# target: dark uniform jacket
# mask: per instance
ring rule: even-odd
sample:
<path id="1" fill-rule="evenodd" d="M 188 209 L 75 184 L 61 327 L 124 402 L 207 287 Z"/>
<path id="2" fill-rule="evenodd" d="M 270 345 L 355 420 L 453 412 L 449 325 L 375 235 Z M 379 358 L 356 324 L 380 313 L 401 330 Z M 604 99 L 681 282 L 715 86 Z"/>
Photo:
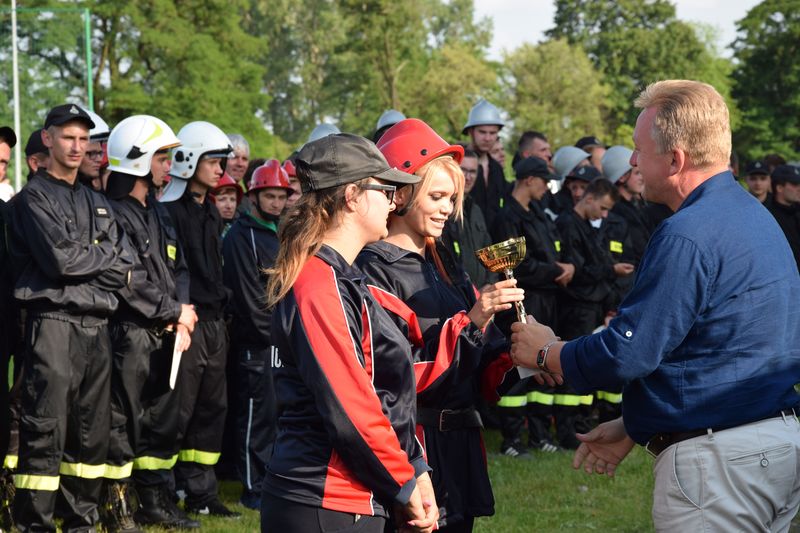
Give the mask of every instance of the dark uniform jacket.
<path id="1" fill-rule="evenodd" d="M 496 161 L 488 156 L 488 182 L 484 178 L 482 165 L 478 164 L 478 173 L 475 184 L 469 194 L 474 201 L 479 206 L 488 226 L 491 227 L 495 217 L 502 206 L 504 199 L 510 188 L 510 184 L 506 181 L 502 166 Z"/>
<path id="2" fill-rule="evenodd" d="M 463 210 L 463 219 L 460 223 L 452 219 L 448 220 L 442 236 L 442 242 L 448 249 L 453 256 L 459 260 L 475 286 L 480 288 L 487 284 L 494 283 L 499 279 L 497 274 L 491 272 L 485 268 L 475 254 L 477 250 L 489 246 L 492 242 L 486 222 L 480 207 L 469 196 L 464 199 Z"/>
<path id="3" fill-rule="evenodd" d="M 785 234 L 793 253 L 796 263 L 800 270 L 800 205 L 784 206 L 777 202 L 773 201 L 769 209 Z"/>
<path id="4" fill-rule="evenodd" d="M 631 228 L 627 220 L 612 211 L 607 218 L 603 219 L 599 231 L 599 236 L 602 242 L 602 246 L 606 248 L 612 259 L 613 263 L 629 263 L 635 266 L 639 263 L 634 251 L 633 238 L 631 234 Z M 615 277 L 613 284 L 613 294 L 608 301 L 609 309 L 616 308 L 633 286 L 635 274 L 622 277 Z"/>
<path id="5" fill-rule="evenodd" d="M 290 291 L 276 306 L 272 318 L 272 334 L 281 357 L 281 365 L 274 369 L 276 395 L 279 400 L 278 430 L 263 489 L 274 496 L 306 505 L 357 514 L 387 516 L 387 507 L 394 502 L 407 503 L 416 485 L 415 477 L 428 470 L 414 431 L 416 405 L 414 373 L 409 346 L 387 314 L 369 293 L 360 270 L 350 265 L 332 248 L 323 245 L 316 255 L 308 260 Z"/>
<path id="6" fill-rule="evenodd" d="M 72 315 L 90 315 L 105 318 L 116 310 L 118 302 L 114 292 L 126 286 L 129 281 L 134 261 L 124 234 L 107 199 L 76 181 L 73 185 L 51 176 L 41 168 L 14 201 L 12 220 L 13 235 L 12 248 L 20 273 L 15 286 L 14 297 L 26 308 L 35 312 L 62 312 Z"/>
<path id="7" fill-rule="evenodd" d="M 630 250 L 623 250 L 625 261 L 637 265 L 643 256 L 651 233 L 644 208 L 643 202 L 631 202 L 621 197 L 615 204 L 611 213 L 622 218 L 627 222 L 628 232 L 630 239 Z"/>
<path id="8" fill-rule="evenodd" d="M 431 260 L 387 242 L 382 241 L 367 245 L 358 257 L 357 264 L 365 274 L 372 293 L 389 314 L 412 345 L 417 384 L 418 406 L 420 410 L 473 410 L 480 394 L 482 370 L 506 347 L 504 341 L 495 344 L 466 315 L 476 301 L 475 289 L 463 272 L 450 269 L 453 286 L 445 282 Z M 458 428 L 446 431 L 427 423 L 420 425 L 420 434 L 426 450 L 426 457 L 433 470 L 432 476 L 440 512 L 440 525 L 455 523 L 467 517 L 493 514 L 494 501 L 487 473 L 480 427 Z M 449 259 L 444 255 L 443 260 L 451 266 Z M 491 324 L 487 331 L 496 332 Z"/>
<path id="9" fill-rule="evenodd" d="M 149 195 L 146 207 L 133 197 L 128 196 L 111 204 L 136 253 L 136 263 L 130 288 L 120 292 L 120 307 L 115 315 L 114 320 L 132 322 L 144 327 L 163 327 L 178 320 L 181 312 L 181 303 L 189 303 L 189 276 L 173 222 L 165 206 Z"/>
<path id="10" fill-rule="evenodd" d="M 165 204 L 177 230 L 177 235 L 185 256 L 190 278 L 189 291 L 190 299 L 200 320 L 214 320 L 222 317 L 230 294 L 223 283 L 222 264 L 222 234 L 223 222 L 216 207 L 207 194 L 202 204 L 195 201 L 187 185 L 186 193 L 177 200 Z"/>
<path id="11" fill-rule="evenodd" d="M 515 237 L 524 237 L 526 242 L 526 255 L 522 262 L 514 269 L 514 275 L 518 282 L 518 286 L 526 291 L 525 298 L 526 312 L 535 314 L 537 320 L 551 327 L 555 327 L 555 301 L 559 287 L 553 280 L 564 272 L 555 262 L 560 261 L 561 239 L 555 224 L 536 202 L 530 202 L 528 211 L 510 194 L 492 229 L 493 241 L 499 242 Z M 516 314 L 510 313 L 501 315 L 499 322 L 504 330 L 511 325 L 505 322 L 517 321 Z"/>
<path id="12" fill-rule="evenodd" d="M 237 346 L 244 348 L 249 347 L 265 348 L 272 345 L 270 332 L 271 312 L 265 305 L 267 277 L 264 270 L 273 266 L 278 253 L 279 244 L 274 223 L 257 220 L 248 213 L 241 216 L 234 222 L 223 241 L 223 272 L 225 284 L 232 292 L 231 308 L 233 319 L 231 326 L 231 337 Z"/>
<path id="13" fill-rule="evenodd" d="M 563 239 L 562 246 L 562 260 L 575 265 L 575 275 L 565 291 L 573 300 L 596 303 L 606 303 L 612 292 L 612 287 L 616 277 L 613 267 L 614 263 L 599 231 L 593 227 L 588 220 L 582 220 L 573 209 L 562 213 L 557 220 L 556 224 Z"/>

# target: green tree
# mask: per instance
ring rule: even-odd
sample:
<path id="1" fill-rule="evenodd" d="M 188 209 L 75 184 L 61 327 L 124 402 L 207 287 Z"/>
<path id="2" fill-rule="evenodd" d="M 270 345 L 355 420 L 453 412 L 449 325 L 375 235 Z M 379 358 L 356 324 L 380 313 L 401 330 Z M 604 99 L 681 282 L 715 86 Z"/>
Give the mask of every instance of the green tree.
<path id="1" fill-rule="evenodd" d="M 735 131 L 734 142 L 747 159 L 758 159 L 769 153 L 778 153 L 789 159 L 800 159 L 800 72 L 800 63 L 796 60 L 800 54 L 800 0 L 765 0 L 750 10 L 744 18 L 737 23 L 739 37 L 733 44 L 737 66 L 735 70 L 733 94 L 742 110 L 742 126 Z"/>
<path id="2" fill-rule="evenodd" d="M 734 107 L 730 97 L 729 62 L 715 55 L 713 48 L 701 39 L 702 31 L 676 18 L 674 5 L 666 0 L 556 0 L 555 26 L 546 33 L 552 38 L 567 38 L 570 43 L 581 45 L 595 65 L 603 73 L 605 81 L 612 89 L 609 95 L 610 111 L 610 129 L 617 138 L 634 123 L 639 111 L 631 105 L 637 94 L 648 84 L 661 79 L 693 79 L 710 83 L 728 99 L 729 107 Z"/>
<path id="3" fill-rule="evenodd" d="M 605 118 L 608 89 L 602 82 L 602 77 L 594 67 L 582 48 L 570 44 L 563 38 L 536 45 L 526 44 L 505 55 L 503 63 L 507 72 L 504 83 L 507 99 L 505 105 L 514 122 L 514 138 L 527 129 L 545 132 L 553 146 L 571 145 L 581 137 L 591 133 L 605 140 L 610 136 Z"/>

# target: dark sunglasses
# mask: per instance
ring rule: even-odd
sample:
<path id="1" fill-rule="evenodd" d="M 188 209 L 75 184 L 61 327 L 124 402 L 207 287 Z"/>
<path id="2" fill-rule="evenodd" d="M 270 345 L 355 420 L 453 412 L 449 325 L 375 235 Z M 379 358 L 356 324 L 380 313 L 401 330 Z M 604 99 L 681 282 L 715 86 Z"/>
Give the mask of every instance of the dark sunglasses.
<path id="1" fill-rule="evenodd" d="M 372 183 L 368 183 L 358 186 L 363 190 L 374 190 L 383 192 L 390 204 L 394 201 L 394 196 L 397 188 L 393 185 L 388 185 Z"/>

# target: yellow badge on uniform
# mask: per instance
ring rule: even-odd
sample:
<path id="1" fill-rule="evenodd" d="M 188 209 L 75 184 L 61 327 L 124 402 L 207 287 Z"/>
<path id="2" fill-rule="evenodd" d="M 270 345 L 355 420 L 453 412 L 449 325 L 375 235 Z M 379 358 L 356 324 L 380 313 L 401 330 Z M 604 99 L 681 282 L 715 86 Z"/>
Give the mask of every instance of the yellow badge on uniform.
<path id="1" fill-rule="evenodd" d="M 176 260 L 177 253 L 177 249 L 175 245 L 168 244 L 166 249 L 167 251 L 168 258 L 172 260 Z"/>
<path id="2" fill-rule="evenodd" d="M 610 242 L 610 251 L 614 253 L 622 253 L 623 251 L 623 245 L 621 242 L 612 240 Z"/>
<path id="3" fill-rule="evenodd" d="M 461 255 L 460 245 L 459 245 L 458 241 L 453 241 L 453 246 L 456 254 L 459 256 Z"/>
<path id="4" fill-rule="evenodd" d="M 555 250 L 558 252 L 562 251 L 561 250 L 561 244 L 560 240 L 555 240 L 557 241 L 554 241 Z"/>

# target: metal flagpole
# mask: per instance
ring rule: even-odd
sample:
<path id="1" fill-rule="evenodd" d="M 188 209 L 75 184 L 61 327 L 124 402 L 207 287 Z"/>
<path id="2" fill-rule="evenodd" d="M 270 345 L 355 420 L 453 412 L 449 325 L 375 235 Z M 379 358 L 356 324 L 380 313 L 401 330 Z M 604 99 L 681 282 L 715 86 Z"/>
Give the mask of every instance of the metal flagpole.
<path id="1" fill-rule="evenodd" d="M 13 115 L 15 132 L 18 138 L 15 148 L 15 192 L 19 192 L 21 185 L 21 177 L 22 163 L 21 150 L 23 142 L 20 123 L 20 108 L 18 58 L 17 47 L 18 49 L 17 35 L 16 0 L 11 0 L 12 34 L 12 57 L 13 79 L 13 92 L 14 108 Z"/>

